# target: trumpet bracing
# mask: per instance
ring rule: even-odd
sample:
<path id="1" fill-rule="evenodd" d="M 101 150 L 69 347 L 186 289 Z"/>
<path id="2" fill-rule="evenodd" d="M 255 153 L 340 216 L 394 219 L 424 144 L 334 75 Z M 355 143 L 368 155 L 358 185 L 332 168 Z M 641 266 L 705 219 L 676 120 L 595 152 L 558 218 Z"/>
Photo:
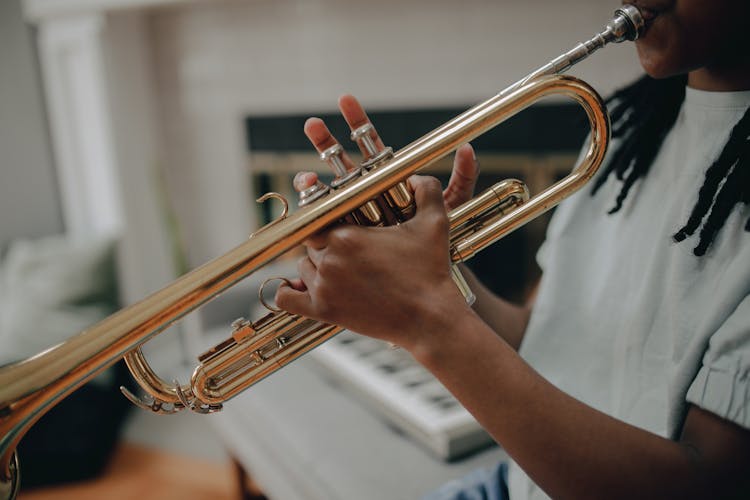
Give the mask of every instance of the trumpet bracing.
<path id="1" fill-rule="evenodd" d="M 220 410 L 223 403 L 254 383 L 338 333 L 341 327 L 318 322 L 267 306 L 270 313 L 255 322 L 240 319 L 234 323 L 231 337 L 202 354 L 189 384 L 164 382 L 151 368 L 140 351 L 140 345 L 192 311 L 279 256 L 300 245 L 306 239 L 327 226 L 340 221 L 378 226 L 405 220 L 414 213 L 415 206 L 406 182 L 409 176 L 441 158 L 544 97 L 555 94 L 564 95 L 578 102 L 586 112 L 591 128 L 589 144 L 582 160 L 567 177 L 530 199 L 525 186 L 516 180 L 504 180 L 450 213 L 450 245 L 454 279 L 469 301 L 472 295 L 455 265 L 551 208 L 578 189 L 593 176 L 603 160 L 610 139 L 609 119 L 601 98 L 588 84 L 559 74 L 607 43 L 636 39 L 645 26 L 637 8 L 627 5 L 617 10 L 604 30 L 492 97 L 460 115 L 395 153 L 389 148 L 378 148 L 371 139 L 369 124 L 351 134 L 366 153 L 360 168 L 349 171 L 342 165 L 340 146 L 324 151 L 320 157 L 331 166 L 336 176 L 330 187 L 320 183 L 300 193 L 300 209 L 288 216 L 287 209 L 277 220 L 255 232 L 244 244 L 184 275 L 161 290 L 107 318 L 65 342 L 28 359 L 0 368 L 0 500 L 16 497 L 20 482 L 16 447 L 25 433 L 43 414 L 77 388 L 123 357 L 147 396 L 141 399 L 124 391 L 135 404 L 159 413 L 171 413 L 187 408 L 203 414 Z M 259 199 L 281 198 L 279 194 L 270 193 Z"/>

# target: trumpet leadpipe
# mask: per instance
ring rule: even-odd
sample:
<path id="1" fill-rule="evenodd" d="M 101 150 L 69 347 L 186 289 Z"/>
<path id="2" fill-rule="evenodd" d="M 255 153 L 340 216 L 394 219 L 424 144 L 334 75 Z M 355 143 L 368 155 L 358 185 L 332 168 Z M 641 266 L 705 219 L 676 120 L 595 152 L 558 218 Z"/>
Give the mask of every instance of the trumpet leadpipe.
<path id="1" fill-rule="evenodd" d="M 240 366 L 250 366 L 242 356 L 249 353 L 231 346 L 244 343 L 233 338 L 217 346 L 217 350 L 202 358 L 206 368 L 198 367 L 190 388 L 164 382 L 151 370 L 138 348 L 187 314 L 238 283 L 263 266 L 296 247 L 317 232 L 345 218 L 367 203 L 377 199 L 416 173 L 546 96 L 560 93 L 573 98 L 586 109 L 592 131 L 585 159 L 569 176 L 506 214 L 489 212 L 476 218 L 477 228 L 461 225 L 462 236 L 451 248 L 452 262 L 461 262 L 494 241 L 547 210 L 580 188 L 600 166 L 609 141 L 609 122 L 602 100 L 587 84 L 570 77 L 545 75 L 562 71 L 606 43 L 636 38 L 644 23 L 635 7 L 623 6 L 602 33 L 523 79 L 513 86 L 453 119 L 392 155 L 388 152 L 374 154 L 368 161 L 372 168 L 364 175 L 332 191 L 322 187 L 310 190 L 303 208 L 257 231 L 249 240 L 221 256 L 186 274 L 157 292 L 94 325 L 65 342 L 28 359 L 0 368 L 0 499 L 14 498 L 19 486 L 16 447 L 29 428 L 51 408 L 72 392 L 124 356 L 135 377 L 147 392 L 165 398 L 164 402 L 206 413 L 214 412 L 225 400 L 334 335 L 341 327 L 305 319 L 285 333 L 271 336 L 253 352 L 265 357 L 262 363 L 252 368 L 247 376 L 238 371 Z M 404 202 L 399 193 L 396 208 Z M 155 397 L 155 409 L 163 402 Z M 249 332 L 247 339 L 255 338 L 256 333 Z M 209 361 L 216 361 L 217 372 Z"/>

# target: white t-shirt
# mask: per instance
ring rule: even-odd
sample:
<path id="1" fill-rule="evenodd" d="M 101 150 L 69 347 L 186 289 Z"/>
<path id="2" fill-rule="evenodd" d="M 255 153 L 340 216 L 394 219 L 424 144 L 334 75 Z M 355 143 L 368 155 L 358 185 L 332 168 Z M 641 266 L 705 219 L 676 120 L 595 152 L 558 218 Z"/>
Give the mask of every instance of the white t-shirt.
<path id="1" fill-rule="evenodd" d="M 710 93 L 688 88 L 684 105 L 647 176 L 636 183 L 619 213 L 607 215 L 622 185 L 612 176 L 593 198 L 588 186 L 562 204 L 553 218 L 538 259 L 545 273 L 520 353 L 544 377 L 564 391 L 591 406 L 628 423 L 669 438 L 678 438 L 689 402 L 750 429 L 750 233 L 743 230 L 750 213 L 746 205 L 734 209 L 706 255 L 698 258 L 691 253 L 698 241 L 698 232 L 678 245 L 671 237 L 688 220 L 706 171 L 724 147 L 731 130 L 750 104 L 750 92 Z M 511 463 L 509 478 L 511 500 L 548 498 L 516 465 Z"/>

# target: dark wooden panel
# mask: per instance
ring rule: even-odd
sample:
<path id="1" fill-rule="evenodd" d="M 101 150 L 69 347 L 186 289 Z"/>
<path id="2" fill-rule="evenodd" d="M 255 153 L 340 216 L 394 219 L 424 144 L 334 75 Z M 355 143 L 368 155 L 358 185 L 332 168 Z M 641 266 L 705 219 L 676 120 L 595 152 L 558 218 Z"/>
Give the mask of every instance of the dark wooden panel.
<path id="1" fill-rule="evenodd" d="M 472 142 L 478 150 L 489 151 L 542 153 L 564 152 L 577 150 L 587 132 L 584 114 L 576 104 L 546 104 L 532 107 Z M 297 151 L 309 151 L 311 147 L 303 133 L 303 123 L 313 113 L 283 116 L 248 116 L 246 120 L 247 146 L 249 150 L 286 152 Z M 395 111 L 377 111 L 368 113 L 385 143 L 397 149 L 402 147 L 464 111 L 461 107 L 439 109 Z M 315 114 L 325 120 L 331 130 L 347 149 L 356 149 L 348 139 L 349 129 L 339 114 Z"/>

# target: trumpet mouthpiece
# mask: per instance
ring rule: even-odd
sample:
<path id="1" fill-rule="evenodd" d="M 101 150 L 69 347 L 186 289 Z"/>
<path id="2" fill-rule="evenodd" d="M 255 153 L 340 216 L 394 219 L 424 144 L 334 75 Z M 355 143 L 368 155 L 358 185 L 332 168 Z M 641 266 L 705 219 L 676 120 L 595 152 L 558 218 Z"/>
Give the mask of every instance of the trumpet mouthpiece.
<path id="1" fill-rule="evenodd" d="M 626 4 L 616 10 L 614 17 L 607 26 L 607 30 L 611 37 L 611 41 L 617 43 L 628 40 L 633 41 L 639 38 L 645 30 L 645 22 L 640 10 L 635 6 L 630 4 Z"/>

